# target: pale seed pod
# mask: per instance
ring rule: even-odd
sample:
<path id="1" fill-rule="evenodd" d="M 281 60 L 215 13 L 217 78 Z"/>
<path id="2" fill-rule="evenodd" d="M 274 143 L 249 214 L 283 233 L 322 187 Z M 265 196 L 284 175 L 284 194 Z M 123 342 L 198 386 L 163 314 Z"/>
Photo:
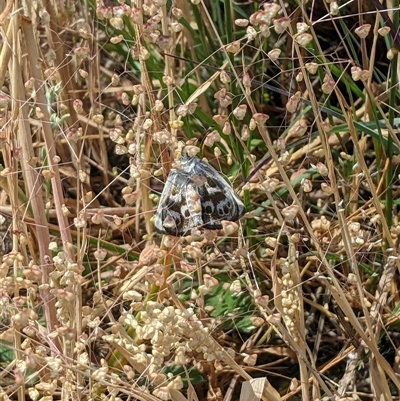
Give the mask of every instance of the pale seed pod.
<path id="1" fill-rule="evenodd" d="M 386 55 L 388 60 L 392 60 L 394 58 L 394 54 L 397 53 L 397 50 L 393 48 L 390 48 L 387 53 L 387 55 Z"/>
<path id="2" fill-rule="evenodd" d="M 99 248 L 100 249 L 96 249 L 95 253 L 94 251 L 94 256 L 97 261 L 103 261 L 107 255 L 107 251 L 105 249 Z"/>
<path id="3" fill-rule="evenodd" d="M 121 95 L 121 102 L 122 102 L 124 106 L 128 106 L 130 104 L 130 100 L 128 94 L 125 92 L 124 91 Z"/>
<path id="4" fill-rule="evenodd" d="M 222 221 L 222 226 L 224 233 L 228 236 L 232 235 L 233 234 L 238 231 L 239 227 L 239 226 L 236 222 L 226 221 Z"/>
<path id="5" fill-rule="evenodd" d="M 179 129 L 183 126 L 184 122 L 181 120 L 172 120 L 174 121 L 169 121 L 169 124 L 172 129 Z"/>
<path id="6" fill-rule="evenodd" d="M 302 22 L 300 22 L 296 24 L 297 31 L 299 34 L 302 33 L 306 32 L 309 28 L 309 27 L 306 23 Z"/>
<path id="7" fill-rule="evenodd" d="M 216 147 L 214 149 L 214 154 L 216 158 L 219 158 L 221 155 L 222 154 L 220 148 Z"/>
<path id="8" fill-rule="evenodd" d="M 304 192 L 308 193 L 312 191 L 312 187 L 313 188 L 311 180 L 307 179 L 303 179 L 302 184 L 301 184 L 304 191 Z"/>
<path id="9" fill-rule="evenodd" d="M 305 47 L 310 43 L 313 39 L 312 35 L 308 33 L 298 33 L 300 34 L 296 34 L 294 38 L 295 40 L 300 46 Z"/>
<path id="10" fill-rule="evenodd" d="M 213 116 L 213 120 L 221 127 L 224 126 L 225 122 L 227 121 L 228 117 L 224 115 L 220 115 L 218 114 Z"/>
<path id="11" fill-rule="evenodd" d="M 321 190 L 325 193 L 329 195 L 330 195 L 334 192 L 332 187 L 325 183 L 322 183 L 321 186 Z"/>
<path id="12" fill-rule="evenodd" d="M 71 213 L 67 206 L 64 203 L 62 206 L 62 214 L 67 217 L 70 216 Z"/>
<path id="13" fill-rule="evenodd" d="M 295 80 L 296 78 L 296 82 L 302 82 L 304 77 L 303 78 L 303 74 L 301 71 L 296 75 Z"/>
<path id="14" fill-rule="evenodd" d="M 269 115 L 262 113 L 255 113 L 253 116 L 253 118 L 257 124 L 261 124 L 264 125 L 269 118 Z"/>
<path id="15" fill-rule="evenodd" d="M 289 98 L 287 104 L 286 103 L 286 108 L 289 113 L 293 113 L 296 111 L 301 98 L 301 93 L 302 92 L 298 91 L 296 93 Z"/>
<path id="16" fill-rule="evenodd" d="M 362 69 L 360 67 L 356 66 L 352 66 L 351 69 L 351 75 L 353 80 L 356 81 L 360 80 L 361 79 Z"/>
<path id="17" fill-rule="evenodd" d="M 349 230 L 354 233 L 358 233 L 359 232 L 361 228 L 361 224 L 358 222 L 350 222 L 349 225 Z"/>
<path id="18" fill-rule="evenodd" d="M 281 53 L 281 50 L 277 48 L 275 49 L 273 49 L 267 53 L 268 57 L 273 61 L 276 61 L 279 57 Z"/>
<path id="19" fill-rule="evenodd" d="M 73 102 L 73 107 L 75 111 L 79 114 L 82 114 L 83 112 L 83 102 L 79 99 L 75 99 Z"/>
<path id="20" fill-rule="evenodd" d="M 318 162 L 316 166 L 317 170 L 322 177 L 324 177 L 328 176 L 329 172 L 327 167 L 321 162 Z"/>
<path id="21" fill-rule="evenodd" d="M 385 26 L 383 27 L 382 27 L 378 29 L 378 33 L 382 36 L 386 36 L 390 31 L 390 27 L 386 26 Z"/>
<path id="22" fill-rule="evenodd" d="M 324 79 L 325 82 L 322 84 L 321 89 L 324 94 L 330 94 L 332 93 L 334 89 L 336 84 L 334 80 L 332 79 L 327 75 L 326 76 L 327 80 Z"/>
<path id="23" fill-rule="evenodd" d="M 257 32 L 252 26 L 248 26 L 246 30 L 246 35 L 248 42 L 253 41 L 257 36 Z"/>
<path id="24" fill-rule="evenodd" d="M 231 78 L 229 74 L 224 70 L 222 71 L 221 72 L 219 77 L 221 81 L 223 84 L 227 84 L 231 82 Z"/>
<path id="25" fill-rule="evenodd" d="M 94 116 L 93 114 L 92 120 L 98 125 L 102 125 L 104 121 L 104 116 L 101 114 L 95 114 Z"/>
<path id="26" fill-rule="evenodd" d="M 170 86 L 174 84 L 174 81 L 172 77 L 165 75 L 164 75 L 162 79 L 163 83 L 168 86 Z"/>
<path id="27" fill-rule="evenodd" d="M 268 38 L 270 35 L 271 34 L 269 25 L 265 24 L 260 24 L 259 29 L 260 27 L 260 34 L 262 38 Z"/>
<path id="28" fill-rule="evenodd" d="M 35 82 L 35 78 L 32 77 L 30 78 L 26 81 L 24 85 L 26 89 L 33 89 L 34 87 Z M 0 102 L 0 106 L 3 107 L 5 107 L 1 104 Z"/>
<path id="29" fill-rule="evenodd" d="M 240 49 L 240 45 L 241 47 L 240 41 L 235 41 L 227 45 L 226 50 L 230 53 L 237 53 Z"/>
<path id="30" fill-rule="evenodd" d="M 171 24 L 171 31 L 175 33 L 178 33 L 182 31 L 183 27 L 180 23 L 176 22 L 172 23 Z"/>
<path id="31" fill-rule="evenodd" d="M 40 120 L 43 120 L 45 116 L 40 107 L 36 107 L 35 110 L 36 117 Z"/>
<path id="32" fill-rule="evenodd" d="M 241 284 L 240 280 L 234 280 L 229 287 L 229 290 L 234 293 L 240 293 L 242 291 Z"/>
<path id="33" fill-rule="evenodd" d="M 274 237 L 266 237 L 264 241 L 266 245 L 267 245 L 272 248 L 275 249 L 277 245 L 277 239 Z"/>
<path id="34" fill-rule="evenodd" d="M 289 130 L 287 136 L 287 138 L 299 138 L 303 136 L 307 131 L 308 126 L 308 122 L 306 119 L 302 118 L 295 122 Z"/>
<path id="35" fill-rule="evenodd" d="M 207 288 L 212 288 L 218 285 L 219 283 L 219 282 L 216 278 L 211 276 L 208 274 L 204 274 L 203 279 L 204 283 Z"/>
<path id="36" fill-rule="evenodd" d="M 339 11 L 339 7 L 337 2 L 335 1 L 333 1 L 330 5 L 330 13 L 332 16 L 336 16 L 337 15 Z"/>
<path id="37" fill-rule="evenodd" d="M 226 121 L 223 126 L 222 130 L 223 134 L 227 135 L 231 135 L 231 131 L 232 131 L 230 123 L 227 121 Z"/>
<path id="38" fill-rule="evenodd" d="M 286 31 L 286 30 L 290 24 L 290 18 L 288 17 L 281 17 L 283 18 L 275 19 L 273 22 L 274 28 L 277 34 L 281 34 Z"/>
<path id="39" fill-rule="evenodd" d="M 123 39 L 123 35 L 117 35 L 119 36 L 112 37 L 110 40 L 110 41 L 112 44 L 116 44 L 120 43 Z"/>
<path id="40" fill-rule="evenodd" d="M 249 23 L 249 20 L 245 19 L 236 19 L 234 22 L 236 26 L 243 27 L 247 27 Z"/>
<path id="41" fill-rule="evenodd" d="M 249 132 L 248 126 L 245 124 L 244 124 L 241 131 L 241 138 L 243 141 L 247 141 L 249 138 L 250 137 Z"/>
<path id="42" fill-rule="evenodd" d="M 278 4 L 270 2 L 265 2 L 263 5 L 264 10 L 267 18 L 271 21 L 281 9 L 281 6 Z"/>
<path id="43" fill-rule="evenodd" d="M 86 227 L 86 220 L 84 214 L 80 213 L 78 217 L 76 217 L 73 219 L 73 223 L 76 228 L 82 228 Z"/>
<path id="44" fill-rule="evenodd" d="M 184 104 L 183 104 L 179 106 L 178 106 L 176 110 L 176 114 L 181 117 L 185 117 L 188 113 L 188 105 Z"/>
<path id="45" fill-rule="evenodd" d="M 162 101 L 158 99 L 155 102 L 155 110 L 158 112 L 162 112 L 164 109 L 164 105 Z"/>
<path id="46" fill-rule="evenodd" d="M 355 33 L 362 39 L 365 39 L 368 35 L 370 31 L 371 27 L 371 24 L 363 24 L 355 29 Z"/>
<path id="47" fill-rule="evenodd" d="M 91 221 L 93 224 L 100 225 L 103 220 L 104 216 L 104 212 L 100 209 L 91 217 Z"/>
<path id="48" fill-rule="evenodd" d="M 313 75 L 314 74 L 316 73 L 318 68 L 318 64 L 314 62 L 309 62 L 305 64 L 305 67 L 309 73 Z"/>
<path id="49" fill-rule="evenodd" d="M 296 378 L 294 378 L 291 380 L 290 387 L 290 391 L 296 391 L 299 386 L 298 381 Z"/>
<path id="50" fill-rule="evenodd" d="M 174 7 L 171 10 L 172 14 L 177 20 L 181 19 L 183 15 L 183 11 L 180 8 Z"/>
<path id="51" fill-rule="evenodd" d="M 136 106 L 137 105 L 139 101 L 139 96 L 135 94 L 132 97 L 131 104 L 132 106 Z"/>
<path id="52" fill-rule="evenodd" d="M 114 73 L 111 78 L 111 84 L 112 86 L 116 86 L 118 85 L 120 80 L 119 79 L 119 75 Z"/>
<path id="53" fill-rule="evenodd" d="M 247 105 L 245 104 L 241 104 L 243 105 L 240 105 L 233 110 L 233 114 L 237 120 L 243 120 L 246 114 L 247 109 Z"/>
<path id="54" fill-rule="evenodd" d="M 139 53 L 139 59 L 144 61 L 149 59 L 150 57 L 150 53 L 145 47 L 141 47 Z M 161 50 L 165 50 L 167 49 L 163 49 Z"/>
<path id="55" fill-rule="evenodd" d="M 275 191 L 279 184 L 279 180 L 275 178 L 268 178 L 262 183 L 262 187 L 268 192 L 271 193 Z"/>
<path id="56" fill-rule="evenodd" d="M 246 72 L 243 76 L 243 81 L 242 79 L 243 85 L 246 88 L 250 88 L 251 86 L 251 79 L 249 74 L 247 73 Z"/>
<path id="57" fill-rule="evenodd" d="M 143 13 L 141 8 L 132 8 L 130 16 L 130 21 L 134 24 L 141 24 L 143 21 Z"/>
<path id="58" fill-rule="evenodd" d="M 251 355 L 246 355 L 244 359 L 243 360 L 244 363 L 249 366 L 255 366 L 257 361 L 257 354 L 253 354 Z"/>
<path id="59" fill-rule="evenodd" d="M 263 16 L 264 12 L 263 10 L 259 10 L 254 13 L 250 15 L 249 22 L 254 26 L 258 26 L 263 20 Z"/>
<path id="60" fill-rule="evenodd" d="M 200 148 L 196 146 L 192 146 L 190 145 L 185 147 L 186 152 L 189 157 L 193 157 L 197 155 L 200 151 Z"/>
<path id="61" fill-rule="evenodd" d="M 328 123 L 330 122 L 324 121 L 321 124 L 321 128 L 325 131 L 323 132 L 329 133 L 332 129 L 333 128 L 331 124 Z"/>
<path id="62" fill-rule="evenodd" d="M 124 23 L 122 18 L 118 17 L 112 17 L 114 18 L 110 18 L 109 21 L 110 25 L 114 27 L 114 28 L 118 30 L 122 30 L 124 27 Z"/>
<path id="63" fill-rule="evenodd" d="M 299 206 L 297 205 L 291 205 L 287 207 L 285 207 L 282 211 L 282 215 L 286 218 L 290 220 L 294 220 L 297 215 L 299 210 Z"/>

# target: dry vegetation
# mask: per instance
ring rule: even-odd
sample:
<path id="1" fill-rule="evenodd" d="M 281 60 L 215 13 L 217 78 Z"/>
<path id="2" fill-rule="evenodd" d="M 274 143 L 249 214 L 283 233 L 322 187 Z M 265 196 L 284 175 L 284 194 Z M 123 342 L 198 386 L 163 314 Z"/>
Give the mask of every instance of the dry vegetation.
<path id="1" fill-rule="evenodd" d="M 256 2 L 221 0 L 40 0 L 34 1 L 0 0 L 1 49 L 0 54 L 0 226 L 0 400 L 213 400 L 359 399 L 390 400 L 400 399 L 399 338 L 399 241 L 400 225 L 397 201 L 399 194 L 399 96 L 398 83 L 399 19 L 398 0 L 337 2 L 332 0 Z M 154 215 L 163 185 L 181 147 L 208 160 L 232 185 L 246 205 L 246 216 L 215 231 L 196 229 L 181 239 L 154 232 Z"/>

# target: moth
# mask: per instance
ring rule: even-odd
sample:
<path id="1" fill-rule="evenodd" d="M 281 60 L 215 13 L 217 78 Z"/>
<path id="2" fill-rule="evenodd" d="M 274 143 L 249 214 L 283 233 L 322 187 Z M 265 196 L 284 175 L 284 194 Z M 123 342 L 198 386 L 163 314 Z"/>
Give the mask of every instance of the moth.
<path id="1" fill-rule="evenodd" d="M 245 206 L 230 186 L 213 167 L 196 157 L 189 157 L 185 154 L 180 160 L 180 169 L 171 169 L 165 184 L 155 216 L 155 227 L 158 232 L 174 236 L 181 236 L 188 235 L 193 228 L 201 227 L 212 230 L 221 229 L 223 220 L 236 221 L 245 214 Z"/>

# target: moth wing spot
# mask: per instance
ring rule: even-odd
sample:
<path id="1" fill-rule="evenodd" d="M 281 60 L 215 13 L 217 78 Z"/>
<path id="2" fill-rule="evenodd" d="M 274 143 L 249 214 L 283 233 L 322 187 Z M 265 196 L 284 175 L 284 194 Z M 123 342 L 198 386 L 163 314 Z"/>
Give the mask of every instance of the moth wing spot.
<path id="1" fill-rule="evenodd" d="M 181 210 L 182 214 L 185 218 L 190 218 L 191 214 L 190 215 L 190 211 L 187 207 L 183 206 L 182 206 Z"/>
<path id="2" fill-rule="evenodd" d="M 212 214 L 214 212 L 215 208 L 215 207 L 212 201 L 211 200 L 207 200 L 207 201 L 202 202 L 203 212 L 207 214 Z"/>

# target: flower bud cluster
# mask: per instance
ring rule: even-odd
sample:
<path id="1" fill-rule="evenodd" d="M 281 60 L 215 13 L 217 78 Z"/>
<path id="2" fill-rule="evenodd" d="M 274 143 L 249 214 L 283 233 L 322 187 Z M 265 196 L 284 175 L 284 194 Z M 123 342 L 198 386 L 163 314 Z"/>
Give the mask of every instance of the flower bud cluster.
<path id="1" fill-rule="evenodd" d="M 120 319 L 120 323 L 131 326 L 136 332 L 136 337 L 139 342 L 149 341 L 151 345 L 151 353 L 146 352 L 147 348 L 143 344 L 139 346 L 128 343 L 130 339 L 122 338 L 117 341 L 122 346 L 126 347 L 132 352 L 135 362 L 146 365 L 146 371 L 150 374 L 155 374 L 165 365 L 165 361 L 170 359 L 172 353 L 174 356 L 174 363 L 178 365 L 184 365 L 189 363 L 191 359 L 191 354 L 196 353 L 203 354 L 204 359 L 209 362 L 222 358 L 221 352 L 210 335 L 208 328 L 204 327 L 201 321 L 196 317 L 195 313 L 191 308 L 182 310 L 155 302 L 148 302 L 138 321 L 133 315 L 127 313 Z"/>
<path id="2" fill-rule="evenodd" d="M 166 1 L 162 0 L 148 0 L 139 7 L 132 7 L 127 4 L 111 5 L 105 5 L 106 2 L 102 0 L 97 0 L 96 5 L 96 11 L 97 17 L 101 20 L 107 20 L 112 27 L 118 32 L 125 29 L 124 18 L 128 19 L 132 24 L 141 26 L 142 30 L 142 37 L 145 42 L 157 45 L 161 51 L 168 51 L 173 43 L 173 36 L 180 33 L 183 28 L 179 20 L 183 15 L 182 10 L 174 6 L 168 16 L 167 26 L 168 32 L 164 34 L 160 23 L 164 18 L 163 11 Z M 145 60 L 151 56 L 146 48 L 142 46 L 132 46 L 131 53 L 135 58 Z M 117 34 L 114 38 L 111 38 L 111 42 L 118 43 L 121 35 Z"/>
<path id="3" fill-rule="evenodd" d="M 35 311 L 28 307 L 29 301 L 35 299 L 38 294 L 38 287 L 42 274 L 38 266 L 32 264 L 27 267 L 23 267 L 24 256 L 19 252 L 11 252 L 2 256 L 0 266 L 0 309 L 2 313 L 3 322 L 9 320 L 12 322 L 9 328 L 0 330 L 0 340 L 6 342 L 13 343 L 15 339 L 15 331 L 22 332 L 27 336 L 36 335 L 36 326 L 35 321 L 38 317 Z M 15 278 L 8 274 L 13 267 L 17 267 L 18 271 L 23 273 Z M 25 291 L 28 295 L 20 295 Z M 17 367 L 22 371 L 22 367 Z M 24 362 L 20 361 L 21 365 Z"/>
<path id="4" fill-rule="evenodd" d="M 365 234 L 364 230 L 361 229 L 361 224 L 358 222 L 349 222 L 348 224 L 351 241 L 352 245 L 355 247 L 359 247 L 364 245 L 365 243 Z"/>
<path id="5" fill-rule="evenodd" d="M 10 329 L 0 332 L 0 340 L 13 344 L 15 340 L 15 332 L 23 333 L 24 337 L 20 352 L 24 353 L 24 358 L 16 360 L 14 375 L 23 377 L 28 370 L 37 370 L 46 365 L 49 382 L 42 381 L 30 389 L 30 397 L 34 400 L 38 399 L 39 392 L 47 392 L 51 394 L 55 387 L 52 380 L 58 378 L 61 372 L 65 372 L 65 365 L 61 359 L 48 356 L 51 348 L 46 345 L 52 342 L 54 338 L 63 339 L 65 344 L 74 342 L 77 332 L 71 328 L 75 325 L 76 319 L 74 313 L 76 306 L 76 285 L 81 283 L 83 267 L 70 261 L 64 252 L 58 253 L 53 259 L 54 270 L 49 274 L 49 283 L 42 282 L 42 268 L 32 262 L 27 265 L 22 265 L 25 259 L 22 254 L 10 252 L 2 257 L 0 268 L 0 308 L 12 311 L 10 315 Z M 39 290 L 45 291 L 52 298 L 56 299 L 56 315 L 58 322 L 53 331 L 44 335 L 37 322 L 39 318 L 35 310 L 28 307 L 39 297 Z M 16 266 L 21 274 L 17 280 L 3 273 L 12 266 Z M 54 249 L 55 244 L 51 243 L 48 249 Z M 18 294 L 23 289 L 26 295 Z M 14 308 L 10 308 L 12 298 Z M 39 341 L 45 342 L 42 346 Z"/>
<path id="6" fill-rule="evenodd" d="M 335 233 L 330 229 L 331 223 L 324 215 L 319 218 L 317 218 L 311 221 L 311 226 L 313 230 L 313 234 L 318 241 L 320 246 L 324 249 L 328 247 L 332 247 L 332 238 Z"/>
<path id="7" fill-rule="evenodd" d="M 281 259 L 282 278 L 281 293 L 282 301 L 281 299 L 283 315 L 283 320 L 289 333 L 297 343 L 299 339 L 298 329 L 299 317 L 299 291 L 297 275 L 295 274 L 296 264 L 288 258 L 286 259 Z"/>
<path id="8" fill-rule="evenodd" d="M 71 320 L 75 318 L 70 312 L 74 310 L 76 301 L 75 291 L 74 287 L 81 282 L 82 277 L 81 275 L 84 269 L 83 266 L 81 266 L 68 260 L 67 255 L 63 252 L 59 252 L 53 259 L 54 269 L 50 274 L 50 291 L 56 298 L 57 318 L 60 323 L 67 326 L 73 326 L 73 322 Z"/>

